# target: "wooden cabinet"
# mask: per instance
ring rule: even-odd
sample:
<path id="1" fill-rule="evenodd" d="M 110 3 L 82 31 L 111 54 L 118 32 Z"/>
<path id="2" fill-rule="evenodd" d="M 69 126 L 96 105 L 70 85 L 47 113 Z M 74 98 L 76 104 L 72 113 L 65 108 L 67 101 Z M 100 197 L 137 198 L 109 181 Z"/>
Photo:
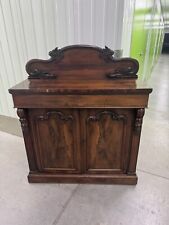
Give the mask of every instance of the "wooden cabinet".
<path id="1" fill-rule="evenodd" d="M 137 180 L 136 171 L 136 167 L 144 108 L 147 107 L 149 93 L 153 90 L 149 88 L 145 87 L 137 81 L 138 62 L 130 58 L 125 58 L 117 60 L 113 58 L 113 51 L 107 48 L 103 49 L 97 47 L 85 46 L 71 46 L 61 49 L 56 49 L 49 53 L 51 57 L 49 60 L 32 60 L 27 63 L 26 69 L 30 78 L 12 88 L 8 91 L 13 94 L 14 106 L 19 109 L 17 111 L 20 118 L 30 170 L 28 177 L 29 182 L 64 182 L 136 184 Z"/>

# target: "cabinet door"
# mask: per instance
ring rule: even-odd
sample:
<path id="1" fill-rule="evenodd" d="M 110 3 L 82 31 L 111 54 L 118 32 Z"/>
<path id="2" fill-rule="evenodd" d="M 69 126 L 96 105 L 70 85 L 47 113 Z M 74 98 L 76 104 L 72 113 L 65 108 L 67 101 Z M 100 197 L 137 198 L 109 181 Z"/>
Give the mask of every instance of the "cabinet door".
<path id="1" fill-rule="evenodd" d="M 134 116 L 132 110 L 124 109 L 125 110 L 117 109 L 89 109 L 84 111 L 81 111 L 82 127 L 81 131 L 84 138 L 83 143 L 83 148 L 84 152 L 83 157 L 84 158 L 83 169 L 88 173 L 125 173 L 127 169 L 129 157 L 129 153 L 132 133 L 133 120 Z"/>
<path id="2" fill-rule="evenodd" d="M 36 156 L 38 168 L 41 171 L 52 172 L 57 173 L 55 172 L 78 173 L 80 170 L 80 164 L 79 141 L 79 128 L 78 113 L 76 110 L 66 109 L 47 110 L 41 109 L 33 109 L 29 111 L 29 116 L 32 129 L 33 133 L 33 138 L 36 151 Z"/>

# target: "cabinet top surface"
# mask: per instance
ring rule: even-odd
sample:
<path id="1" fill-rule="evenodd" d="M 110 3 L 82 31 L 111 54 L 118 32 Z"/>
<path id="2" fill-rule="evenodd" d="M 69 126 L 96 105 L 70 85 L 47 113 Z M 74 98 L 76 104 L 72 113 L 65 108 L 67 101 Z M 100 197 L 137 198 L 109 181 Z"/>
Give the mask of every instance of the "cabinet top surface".
<path id="1" fill-rule="evenodd" d="M 54 80 L 41 80 L 40 79 L 36 80 L 29 80 L 27 79 L 8 90 L 12 94 L 66 94 L 147 94 L 152 92 L 151 88 L 146 87 L 146 84 L 143 83 L 139 81 L 133 80 L 80 80 L 82 81 L 74 80 L 62 80 L 58 81 Z"/>
<path id="2" fill-rule="evenodd" d="M 146 85 L 137 80 L 137 74 L 139 66 L 137 60 L 130 58 L 122 58 L 118 59 L 113 56 L 114 52 L 107 47 L 103 49 L 94 46 L 74 45 L 75 46 L 70 46 L 60 49 L 56 48 L 49 53 L 51 58 L 47 60 L 34 59 L 29 61 L 26 65 L 26 70 L 29 75 L 27 80 L 20 83 L 9 90 L 10 93 L 15 94 L 84 94 L 141 94 L 150 93 L 153 89 L 146 87 Z"/>

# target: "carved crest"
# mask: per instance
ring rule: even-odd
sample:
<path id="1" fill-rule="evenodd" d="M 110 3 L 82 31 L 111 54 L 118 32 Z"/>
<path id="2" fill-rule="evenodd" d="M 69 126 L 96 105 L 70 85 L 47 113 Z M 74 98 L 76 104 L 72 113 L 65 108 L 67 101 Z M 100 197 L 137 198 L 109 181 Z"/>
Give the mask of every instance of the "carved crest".
<path id="1" fill-rule="evenodd" d="M 138 61 L 134 59 L 130 58 L 125 58 L 115 59 L 113 56 L 114 52 L 106 46 L 104 49 L 98 47 L 81 45 L 74 45 L 72 46 L 68 46 L 60 49 L 57 47 L 53 50 L 49 52 L 50 59 L 46 60 L 41 60 L 37 59 L 31 60 L 26 64 L 26 70 L 29 75 L 28 79 L 59 79 L 67 76 L 67 74 L 72 74 L 77 77 L 83 79 L 87 74 L 91 74 L 91 76 L 97 77 L 100 73 L 103 79 L 123 79 L 130 78 L 132 79 L 137 78 L 137 74 L 139 66 Z"/>
<path id="2" fill-rule="evenodd" d="M 104 58 L 105 61 L 111 61 L 113 59 L 114 51 L 109 48 L 108 48 L 106 45 L 104 49 L 102 49 L 102 52 L 100 56 L 103 58 Z"/>
<path id="3" fill-rule="evenodd" d="M 62 50 L 60 48 L 59 50 L 57 46 L 55 49 L 49 52 L 49 56 L 54 59 L 58 59 L 56 60 L 62 59 L 64 55 Z"/>

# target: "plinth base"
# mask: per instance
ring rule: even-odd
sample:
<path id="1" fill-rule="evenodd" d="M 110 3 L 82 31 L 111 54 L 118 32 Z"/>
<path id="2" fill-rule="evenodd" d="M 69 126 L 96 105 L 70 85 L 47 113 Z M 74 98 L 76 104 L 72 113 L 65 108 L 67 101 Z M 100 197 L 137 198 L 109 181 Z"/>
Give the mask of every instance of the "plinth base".
<path id="1" fill-rule="evenodd" d="M 29 173 L 28 178 L 29 183 L 83 183 L 102 184 L 120 184 L 133 185 L 137 184 L 137 180 L 138 180 L 136 173 L 135 175 L 120 174 L 116 175 L 107 175 L 87 174 L 69 174 L 65 175 L 61 174 L 56 174 L 38 173 Z"/>

